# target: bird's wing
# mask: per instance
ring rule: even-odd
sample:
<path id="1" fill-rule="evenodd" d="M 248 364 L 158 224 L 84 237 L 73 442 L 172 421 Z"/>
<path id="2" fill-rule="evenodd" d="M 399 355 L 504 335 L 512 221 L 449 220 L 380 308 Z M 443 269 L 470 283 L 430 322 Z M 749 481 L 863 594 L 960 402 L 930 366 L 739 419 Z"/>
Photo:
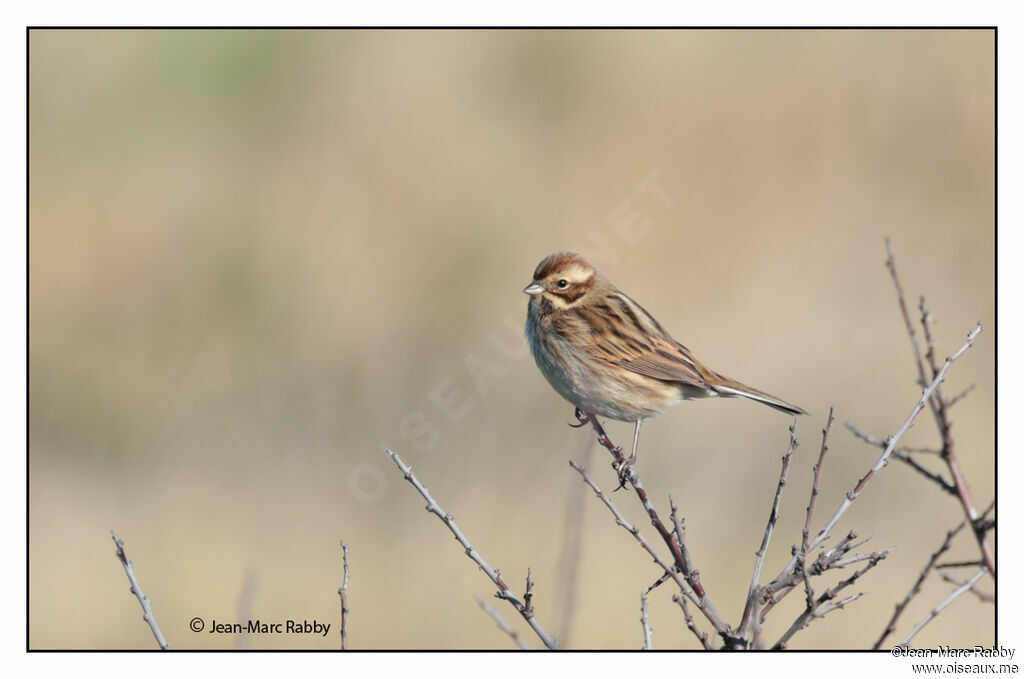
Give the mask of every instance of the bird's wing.
<path id="1" fill-rule="evenodd" d="M 637 373 L 658 379 L 676 382 L 682 382 L 707 388 L 707 382 L 698 365 L 684 354 L 671 348 L 657 347 L 651 352 L 628 358 L 622 358 L 618 361 L 618 365 Z"/>
<path id="2" fill-rule="evenodd" d="M 692 357 L 687 349 L 673 339 L 648 312 L 623 293 L 617 292 L 596 303 L 578 310 L 577 329 L 588 331 L 585 338 L 582 331 L 576 336 L 584 340 L 578 343 L 594 358 L 655 379 L 685 383 L 707 388 L 707 376 L 710 372 Z"/>

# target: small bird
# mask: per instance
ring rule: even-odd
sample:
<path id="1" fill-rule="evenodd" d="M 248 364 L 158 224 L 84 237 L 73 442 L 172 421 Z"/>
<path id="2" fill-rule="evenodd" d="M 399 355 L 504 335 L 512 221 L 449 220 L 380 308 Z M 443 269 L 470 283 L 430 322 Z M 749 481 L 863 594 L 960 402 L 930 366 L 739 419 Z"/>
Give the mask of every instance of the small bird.
<path id="1" fill-rule="evenodd" d="M 538 367 L 555 391 L 589 417 L 599 415 L 620 421 L 636 422 L 631 456 L 617 467 L 621 485 L 629 479 L 630 469 L 636 460 L 639 431 L 644 420 L 658 415 L 666 408 L 687 399 L 742 396 L 792 415 L 808 414 L 804 410 L 771 395 L 721 375 L 701 364 L 685 346 L 673 339 L 646 310 L 621 291 L 579 254 L 559 251 L 542 260 L 534 272 L 533 281 L 522 291 L 530 296 L 525 334 Z"/>

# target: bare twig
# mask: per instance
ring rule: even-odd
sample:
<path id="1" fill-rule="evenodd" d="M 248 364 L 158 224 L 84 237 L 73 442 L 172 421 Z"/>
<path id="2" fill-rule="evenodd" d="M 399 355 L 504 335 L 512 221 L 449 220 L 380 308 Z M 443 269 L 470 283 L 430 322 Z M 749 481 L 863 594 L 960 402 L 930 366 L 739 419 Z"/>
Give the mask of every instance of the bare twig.
<path id="1" fill-rule="evenodd" d="M 762 602 L 759 583 L 764 560 L 774 527 L 778 519 L 778 510 L 783 490 L 786 484 L 791 458 L 798 444 L 796 436 L 796 420 L 790 427 L 790 439 L 789 448 L 782 458 L 780 475 L 767 524 L 760 547 L 757 551 L 751 582 L 749 587 L 746 603 L 737 636 L 744 639 L 749 645 L 752 621 L 759 617 L 759 608 Z"/>
<path id="2" fill-rule="evenodd" d="M 903 647 L 908 647 L 910 641 L 919 631 L 936 617 L 954 600 L 966 591 L 970 590 L 979 579 L 987 572 L 987 568 L 983 566 L 971 579 L 956 589 L 941 603 L 936 607 L 930 611 L 928 615 L 913 627 L 912 631 L 897 645 Z"/>
<path id="3" fill-rule="evenodd" d="M 936 569 L 957 568 L 971 568 L 984 565 L 983 561 L 976 559 L 971 560 L 953 561 L 940 563 L 935 566 Z"/>
<path id="4" fill-rule="evenodd" d="M 831 567 L 837 569 L 842 569 L 853 564 L 869 560 L 874 557 L 874 553 L 868 554 L 859 553 L 852 556 L 837 560 L 833 563 Z M 886 551 L 892 552 L 897 549 L 893 547 Z"/>
<path id="5" fill-rule="evenodd" d="M 931 328 L 932 317 L 926 306 L 925 298 L 923 295 L 919 297 L 919 309 L 921 316 L 920 320 L 925 336 L 926 349 L 925 354 L 930 370 L 930 374 L 933 378 L 937 371 L 938 367 L 936 361 L 935 342 L 935 338 Z M 940 391 L 937 392 L 939 400 L 945 400 Z"/>
<path id="6" fill-rule="evenodd" d="M 952 359 L 948 358 L 940 370 L 936 359 L 934 335 L 931 330 L 931 315 L 922 296 L 919 301 L 920 319 L 925 335 L 927 349 L 926 355 L 932 378 L 932 390 L 927 400 L 942 438 L 942 458 L 946 464 L 965 515 L 972 529 L 984 562 L 992 577 L 996 578 L 994 554 L 985 532 L 977 524 L 977 514 L 970 489 L 960 468 L 958 458 L 955 452 L 948 412 L 951 402 L 946 399 L 941 389 L 941 380 Z M 906 305 L 896 271 L 891 243 L 887 238 L 886 243 L 888 268 L 896 289 L 898 301 L 911 342 L 919 375 L 919 383 L 922 387 L 926 384 L 925 365 L 918 348 L 914 329 Z M 977 332 L 982 327 L 979 321 Z M 972 341 L 969 334 L 968 344 Z"/>
<path id="7" fill-rule="evenodd" d="M 666 528 L 649 498 L 638 474 L 631 470 L 629 481 L 649 516 L 653 525 L 659 533 L 671 552 L 676 566 L 680 571 L 685 572 L 685 562 L 678 540 Z M 585 412 L 577 407 L 575 414 L 581 425 L 589 423 L 595 430 L 598 442 L 610 452 L 620 469 L 626 460 L 621 448 L 613 444 L 603 429 L 596 416 Z M 691 584 L 699 597 L 706 597 L 702 587 L 699 582 L 695 585 Z"/>
<path id="8" fill-rule="evenodd" d="M 402 473 L 428 503 L 425 509 L 439 518 L 446 526 L 465 550 L 467 556 L 476 563 L 499 589 L 495 596 L 510 602 L 531 627 L 548 649 L 558 649 L 558 642 L 545 632 L 533 613 L 532 608 L 515 597 L 508 586 L 502 579 L 500 573 L 489 566 L 483 558 L 473 547 L 454 521 L 453 515 L 443 510 L 400 457 L 394 451 L 386 450 L 388 454 Z"/>
<path id="9" fill-rule="evenodd" d="M 348 617 L 350 610 L 348 606 L 347 595 L 349 580 L 348 547 L 344 541 L 339 541 L 343 551 L 343 583 L 338 592 L 340 598 L 341 608 L 341 650 L 348 650 Z"/>
<path id="10" fill-rule="evenodd" d="M 130 582 L 132 592 L 138 600 L 144 613 L 144 618 L 156 640 L 162 650 L 170 650 L 171 646 L 165 639 L 152 610 L 151 599 L 143 593 L 135 576 L 132 562 L 128 560 L 124 548 L 124 543 L 115 532 L 111 531 L 112 538 L 116 546 L 116 555 L 121 563 Z"/>
<path id="11" fill-rule="evenodd" d="M 916 331 L 910 317 L 902 289 L 896 270 L 891 240 L 886 237 L 885 244 L 887 255 L 886 264 L 896 291 L 898 301 L 907 332 L 910 338 L 916 366 L 918 373 L 918 384 L 923 390 L 928 384 L 923 361 L 916 337 Z"/>
<path id="12" fill-rule="evenodd" d="M 585 469 L 574 462 L 570 460 L 569 465 L 579 473 L 583 480 L 612 513 L 617 523 L 634 537 L 662 570 L 666 574 L 675 582 L 684 596 L 689 597 L 694 604 L 699 608 L 715 629 L 728 642 L 733 641 L 735 636 L 732 630 L 717 613 L 710 604 L 696 595 L 677 569 L 664 560 L 641 533 L 637 527 L 626 519 L 607 494 L 603 493 L 587 473 Z"/>
<path id="13" fill-rule="evenodd" d="M 830 413 L 822 432 L 822 446 L 814 471 L 814 478 L 799 547 L 794 546 L 792 550 L 793 556 L 785 568 L 770 582 L 762 587 L 757 597 L 763 607 L 759 615 L 751 618 L 750 623 L 754 632 L 767 613 L 799 583 L 803 584 L 805 595 L 805 608 L 812 610 L 816 608 L 814 591 L 811 585 L 811 577 L 819 575 L 833 568 L 839 568 L 864 559 L 845 555 L 867 540 L 855 544 L 856 533 L 852 531 L 831 549 L 823 552 L 812 562 L 808 563 L 810 553 L 829 537 L 827 533 L 819 533 L 813 541 L 809 537 L 815 509 L 822 465 L 829 449 L 828 439 L 834 419 L 834 410 L 830 408 Z M 748 608 L 751 601 L 748 596 Z"/>
<path id="14" fill-rule="evenodd" d="M 941 455 L 942 451 L 938 449 L 926 447 L 921 447 L 905 446 L 897 449 L 897 451 L 902 453 L 905 455 L 917 454 L 934 455 L 936 456 Z"/>
<path id="15" fill-rule="evenodd" d="M 936 391 L 936 396 L 933 400 L 933 412 L 943 443 L 941 453 L 942 458 L 946 463 L 953 480 L 957 495 L 961 502 L 965 515 L 970 523 L 988 570 L 995 576 L 994 555 L 985 535 L 985 531 L 980 529 L 977 522 L 978 516 L 969 487 L 960 469 L 951 432 L 952 425 L 948 415 L 950 404 L 939 387 Z M 926 355 L 933 375 L 937 373 L 934 345 L 934 337 L 931 330 L 931 315 L 925 304 L 925 298 L 921 295 L 919 306 L 921 314 L 921 323 L 925 333 L 928 348 Z"/>
<path id="16" fill-rule="evenodd" d="M 652 631 L 649 624 L 647 609 L 647 600 L 646 593 L 641 593 L 641 619 L 640 619 L 643 635 L 643 650 L 652 650 Z"/>
<path id="17" fill-rule="evenodd" d="M 780 640 L 773 648 L 773 650 L 783 650 L 788 648 L 788 638 L 809 625 L 816 619 L 820 619 L 832 611 L 842 609 L 848 604 L 866 594 L 866 592 L 859 592 L 848 596 L 838 601 L 834 601 L 817 606 L 807 610 L 793 624 L 787 631 L 785 635 L 786 640 Z"/>
<path id="18" fill-rule="evenodd" d="M 674 580 L 676 571 L 682 572 L 696 596 L 695 603 L 716 630 L 729 645 L 738 643 L 733 631 L 717 611 L 701 584 L 698 572 L 692 568 L 692 562 L 688 555 L 684 557 L 683 548 L 675 534 L 667 530 L 649 497 L 635 468 L 631 468 L 628 480 L 648 515 L 652 524 L 672 553 L 675 569 L 667 569 L 665 573 L 672 573 Z M 575 414 L 581 425 L 590 423 L 597 435 L 598 442 L 610 452 L 615 460 L 617 469 L 621 469 L 625 459 L 622 449 L 614 445 L 604 431 L 596 416 L 588 414 L 577 408 Z"/>
<path id="19" fill-rule="evenodd" d="M 800 582 L 809 577 L 821 575 L 831 569 L 851 551 L 868 540 L 857 543 L 853 543 L 857 536 L 856 531 L 851 531 L 833 547 L 820 553 L 814 561 L 799 568 L 799 561 L 791 561 L 792 567 L 786 569 L 767 585 L 763 587 L 763 595 L 767 602 L 762 612 L 762 618 Z M 799 550 L 794 549 L 794 559 L 800 559 Z"/>
<path id="20" fill-rule="evenodd" d="M 888 442 L 885 449 L 872 468 L 861 478 L 853 489 L 847 493 L 839 507 L 826 524 L 809 544 L 809 549 L 814 549 L 826 537 L 878 471 L 885 466 L 897 443 L 909 428 L 944 379 L 949 367 L 968 349 L 972 346 L 975 338 L 982 330 L 981 322 L 968 334 L 966 342 L 952 355 L 946 358 L 944 364 L 929 386 L 925 388 L 920 398 L 902 425 L 895 434 L 888 438 Z"/>
<path id="21" fill-rule="evenodd" d="M 801 546 L 797 566 L 802 575 L 805 591 L 805 600 L 808 607 L 813 606 L 814 594 L 806 568 L 806 562 L 808 551 L 808 543 L 816 500 L 819 493 L 820 475 L 825 456 L 829 450 L 828 439 L 834 420 L 834 407 L 830 406 L 829 414 L 825 426 L 822 431 L 822 441 L 818 460 L 813 468 L 813 479 L 811 493 L 805 516 L 805 523 L 801 535 Z"/>
<path id="22" fill-rule="evenodd" d="M 829 414 L 825 426 L 822 431 L 822 442 L 818 460 L 813 468 L 813 478 L 811 494 L 806 512 L 805 524 L 802 533 L 801 554 L 806 556 L 808 549 L 808 542 L 816 501 L 819 491 L 820 474 L 824 459 L 829 450 L 828 437 L 834 421 L 834 407 L 830 406 Z"/>
<path id="23" fill-rule="evenodd" d="M 988 519 L 987 517 L 995 509 L 995 500 L 993 500 L 988 507 L 972 524 L 975 530 L 985 533 L 995 528 L 996 524 L 996 518 Z"/>
<path id="24" fill-rule="evenodd" d="M 895 631 L 896 622 L 914 597 L 918 594 L 927 576 L 935 567 L 938 560 L 950 547 L 953 539 L 960 530 L 966 525 L 962 521 L 959 525 L 947 532 L 944 540 L 938 549 L 931 556 L 904 599 L 896 605 L 894 612 L 882 634 L 873 646 L 873 650 L 879 650 L 889 634 Z"/>
<path id="25" fill-rule="evenodd" d="M 917 461 L 900 451 L 893 451 L 893 457 L 903 462 L 930 480 L 934 482 L 944 491 L 955 496 L 957 495 L 957 491 L 955 487 L 938 474 L 932 472 L 918 463 Z"/>
<path id="26" fill-rule="evenodd" d="M 959 393 L 948 399 L 947 404 L 947 409 L 951 407 L 971 393 L 977 386 L 974 382 L 965 389 Z"/>
<path id="27" fill-rule="evenodd" d="M 669 498 L 670 508 L 670 519 L 673 525 L 673 531 L 676 537 L 680 547 L 680 551 L 683 559 L 683 573 L 688 583 L 690 583 L 696 592 L 703 593 L 703 588 L 700 582 L 700 572 L 695 568 L 689 548 L 686 536 L 685 523 L 685 518 L 678 516 L 678 508 L 670 494 Z"/>
<path id="28" fill-rule="evenodd" d="M 676 584 L 684 595 L 689 597 L 696 605 L 700 606 L 699 600 L 677 570 L 662 558 L 640 531 L 638 527 L 627 520 L 608 495 L 603 492 L 590 477 L 584 468 L 575 462 L 570 460 L 569 464 L 581 477 L 584 482 L 605 505 L 614 516 L 617 524 L 631 534 L 654 561 Z"/>
<path id="29" fill-rule="evenodd" d="M 977 597 L 981 601 L 985 603 L 995 603 L 995 598 L 993 594 L 980 590 L 975 586 L 970 586 L 969 591 Z M 968 582 L 952 576 L 944 572 L 939 574 L 941 579 L 946 582 L 958 586 L 962 586 Z"/>
<path id="30" fill-rule="evenodd" d="M 734 641 L 731 628 L 724 621 L 705 592 L 699 578 L 699 573 L 692 566 L 692 561 L 688 554 L 684 555 L 684 548 L 677 537 L 667 529 L 649 498 L 636 469 L 632 467 L 629 481 L 655 528 L 671 551 L 676 569 L 684 574 L 688 583 L 696 594 L 698 607 L 724 639 Z M 621 469 L 625 459 L 622 449 L 612 443 L 595 415 L 585 413 L 577 407 L 576 416 L 581 425 L 590 423 L 597 435 L 598 442 L 610 452 L 615 460 L 617 469 Z"/>
<path id="31" fill-rule="evenodd" d="M 494 608 L 485 603 L 482 599 L 476 597 L 476 601 L 480 607 L 494 619 L 500 629 L 508 635 L 517 645 L 521 650 L 530 650 L 522 638 L 518 631 L 513 628 L 506 623 L 500 613 Z"/>
<path id="32" fill-rule="evenodd" d="M 850 602 L 863 595 L 865 593 L 859 593 L 838 601 L 834 601 L 838 593 L 855 582 L 865 573 L 876 566 L 879 562 L 887 557 L 891 550 L 886 550 L 872 555 L 867 565 L 856 571 L 848 578 L 837 584 L 834 588 L 828 589 L 811 605 L 806 607 L 804 611 L 794 622 L 774 646 L 775 650 L 784 648 L 794 634 L 808 626 L 814 619 L 819 619 L 833 610 L 840 609 Z"/>
<path id="33" fill-rule="evenodd" d="M 713 650 L 709 642 L 709 635 L 698 628 L 693 617 L 690 612 L 686 601 L 686 597 L 677 594 L 673 594 L 672 598 L 681 608 L 688 628 L 696 636 L 704 650 Z"/>
<path id="34" fill-rule="evenodd" d="M 986 535 L 987 529 L 978 519 L 978 514 L 973 504 L 973 500 L 966 480 L 960 468 L 957 456 L 953 453 L 951 440 L 945 447 L 943 458 L 946 462 L 957 490 L 957 494 L 977 542 L 981 553 L 983 562 L 994 579 L 996 575 L 994 554 Z"/>
<path id="35" fill-rule="evenodd" d="M 930 454 L 941 454 L 941 451 L 933 451 L 920 449 L 903 448 L 892 451 L 892 455 L 938 485 L 947 493 L 956 496 L 957 492 L 956 487 L 937 474 L 920 465 L 917 461 L 908 456 L 912 452 L 922 452 Z M 854 435 L 870 444 L 883 449 L 883 451 L 888 443 L 864 431 L 848 420 L 845 425 Z"/>

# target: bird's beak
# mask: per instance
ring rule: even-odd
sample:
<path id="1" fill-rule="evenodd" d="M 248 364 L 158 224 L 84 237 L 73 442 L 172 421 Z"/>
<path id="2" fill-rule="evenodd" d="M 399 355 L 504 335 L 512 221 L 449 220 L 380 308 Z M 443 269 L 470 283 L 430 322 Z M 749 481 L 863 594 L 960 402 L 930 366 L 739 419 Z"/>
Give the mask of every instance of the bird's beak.
<path id="1" fill-rule="evenodd" d="M 545 289 L 538 283 L 534 282 L 524 288 L 523 292 L 528 295 L 533 296 L 541 294 Z"/>

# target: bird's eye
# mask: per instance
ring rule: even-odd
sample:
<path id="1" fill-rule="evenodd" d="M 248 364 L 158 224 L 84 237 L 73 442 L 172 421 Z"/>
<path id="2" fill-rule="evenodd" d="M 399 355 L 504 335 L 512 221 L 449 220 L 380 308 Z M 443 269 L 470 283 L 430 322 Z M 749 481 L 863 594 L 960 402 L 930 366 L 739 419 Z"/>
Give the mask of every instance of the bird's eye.
<path id="1" fill-rule="evenodd" d="M 561 279 L 557 282 L 557 286 L 561 289 L 567 288 L 569 283 L 565 278 Z"/>

